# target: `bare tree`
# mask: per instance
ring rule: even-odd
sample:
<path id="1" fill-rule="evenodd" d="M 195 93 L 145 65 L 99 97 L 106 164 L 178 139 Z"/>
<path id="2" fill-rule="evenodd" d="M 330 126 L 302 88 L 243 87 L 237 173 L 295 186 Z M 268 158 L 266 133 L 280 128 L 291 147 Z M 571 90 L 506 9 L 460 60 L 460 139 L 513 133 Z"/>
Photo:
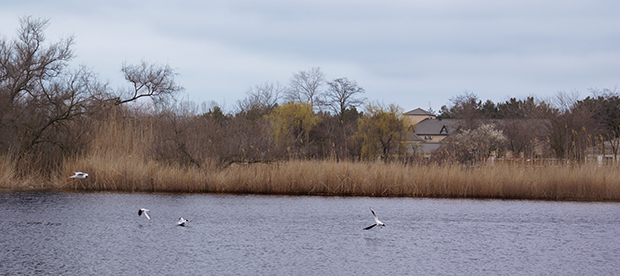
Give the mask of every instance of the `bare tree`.
<path id="1" fill-rule="evenodd" d="M 579 94 L 577 91 L 573 91 L 569 93 L 564 91 L 558 91 L 556 93 L 552 99 L 552 102 L 558 110 L 562 113 L 569 112 L 577 103 L 579 98 Z"/>
<path id="2" fill-rule="evenodd" d="M 497 122 L 498 127 L 506 138 L 506 148 L 516 157 L 522 154 L 525 156 L 534 154 L 537 143 L 544 133 L 546 122 L 542 120 L 532 119 L 505 119 Z"/>
<path id="3" fill-rule="evenodd" d="M 42 84 L 39 90 L 35 92 L 31 92 L 26 109 L 30 111 L 27 120 L 23 121 L 23 131 L 22 150 L 27 152 L 36 144 L 45 141 L 51 142 L 51 140 L 43 138 L 46 131 L 59 125 L 77 118 L 88 112 L 88 97 L 91 84 L 95 82 L 93 74 L 87 69 L 83 67 L 73 72 L 70 72 L 63 76 L 59 76 L 52 82 L 48 84 Z"/>
<path id="4" fill-rule="evenodd" d="M 614 162 L 616 162 L 620 145 L 620 97 L 617 92 L 607 89 L 600 90 L 596 89 L 591 89 L 592 95 L 583 100 L 579 101 L 575 106 L 579 108 L 590 110 L 595 124 L 598 124 L 598 132 L 594 132 L 595 125 L 588 126 L 590 129 L 590 134 L 593 135 L 600 144 L 601 151 L 605 156 L 606 147 L 611 147 L 610 151 L 613 155 Z"/>
<path id="5" fill-rule="evenodd" d="M 557 109 L 553 109 L 546 102 L 537 100 L 532 97 L 528 97 L 523 99 L 512 98 L 505 102 L 497 104 L 501 120 L 495 122 L 498 127 L 502 130 L 504 135 L 507 139 L 507 148 L 515 156 L 532 156 L 543 153 L 540 147 L 542 141 L 546 140 L 546 134 L 548 131 L 549 119 L 557 116 Z"/>
<path id="6" fill-rule="evenodd" d="M 339 78 L 327 83 L 329 87 L 324 96 L 322 104 L 331 108 L 338 116 L 342 116 L 346 110 L 362 105 L 366 98 L 355 98 L 360 94 L 364 93 L 366 91 L 354 81 L 350 81 L 346 78 Z"/>
<path id="7" fill-rule="evenodd" d="M 249 89 L 246 92 L 247 96 L 242 100 L 238 100 L 237 105 L 238 110 L 236 114 L 242 114 L 251 119 L 255 119 L 272 111 L 277 106 L 280 96 L 283 92 L 283 89 L 279 83 L 272 83 L 267 82 Z"/>
<path id="8" fill-rule="evenodd" d="M 73 57 L 71 47 L 74 38 L 62 39 L 58 43 L 46 44 L 43 32 L 48 24 L 47 20 L 26 17 L 21 19 L 17 39 L 9 42 L 3 39 L 0 45 L 0 115 L 0 132 L 2 136 L 1 150 L 5 153 L 10 150 L 17 155 L 18 171 L 33 170 L 32 162 L 37 162 L 48 170 L 62 159 L 64 155 L 76 149 L 69 142 L 76 142 L 82 132 L 75 126 L 88 110 L 90 94 L 94 86 L 99 86 L 94 75 L 84 67 L 74 71 L 66 70 L 68 63 Z M 74 137 L 69 137 L 66 133 L 71 133 Z"/>
<path id="9" fill-rule="evenodd" d="M 455 118 L 460 119 L 461 124 L 461 128 L 466 129 L 474 129 L 478 127 L 482 118 L 482 103 L 479 99 L 475 94 L 471 92 L 466 91 L 461 95 L 455 96 L 450 99 L 452 105 L 449 109 L 449 114 Z"/>
<path id="10" fill-rule="evenodd" d="M 0 45 L 0 91 L 2 99 L 10 106 L 14 106 L 16 102 L 21 100 L 29 94 L 36 93 L 35 91 L 39 90 L 41 84 L 60 75 L 67 66 L 68 62 L 73 58 L 73 52 L 70 47 L 73 45 L 73 36 L 45 46 L 45 36 L 43 32 L 48 25 L 48 20 L 38 19 L 34 19 L 30 17 L 24 17 L 20 19 L 20 28 L 18 31 L 18 39 L 9 42 L 2 38 Z"/>
<path id="11" fill-rule="evenodd" d="M 594 112 L 586 107 L 577 105 L 576 101 L 571 105 L 567 105 L 566 108 L 562 107 L 563 111 L 558 111 L 558 113 L 546 120 L 547 128 L 546 141 L 549 147 L 555 154 L 558 159 L 570 159 L 574 161 L 584 161 L 586 149 L 591 146 L 595 145 L 596 141 L 591 135 L 593 133 L 600 133 L 600 125 L 594 119 Z"/>
<path id="12" fill-rule="evenodd" d="M 177 84 L 173 78 L 178 74 L 168 65 L 150 64 L 144 61 L 143 61 L 138 65 L 131 65 L 123 64 L 121 71 L 123 72 L 125 79 L 132 84 L 132 89 L 128 91 L 122 91 L 116 103 L 118 105 L 134 101 L 143 97 L 149 97 L 155 100 L 161 100 L 173 95 L 177 92 L 182 91 L 183 87 Z"/>
<path id="13" fill-rule="evenodd" d="M 0 45 L 0 155 L 11 153 L 16 159 L 16 165 L 19 173 L 37 173 L 50 174 L 54 168 L 59 167 L 67 156 L 83 150 L 92 124 L 87 123 L 94 118 L 86 115 L 95 114 L 104 104 L 117 105 L 137 100 L 142 97 L 162 98 L 182 89 L 174 81 L 174 71 L 168 66 L 150 65 L 145 62 L 136 66 L 122 66 L 126 79 L 133 84 L 132 92 L 120 91 L 118 97 L 108 90 L 107 85 L 99 82 L 96 75 L 89 69 L 82 66 L 75 70 L 68 69 L 68 63 L 73 57 L 73 38 L 62 39 L 55 43 L 46 43 L 44 31 L 48 24 L 48 20 L 25 17 L 20 20 L 21 25 L 15 40 L 9 41 L 2 39 Z"/>
<path id="14" fill-rule="evenodd" d="M 298 73 L 294 74 L 290 81 L 290 88 L 284 92 L 284 99 L 288 101 L 305 103 L 309 103 L 314 108 L 320 97 L 321 91 L 319 90 L 324 81 L 324 75 L 319 67 L 315 67 L 307 71 L 299 71 Z"/>

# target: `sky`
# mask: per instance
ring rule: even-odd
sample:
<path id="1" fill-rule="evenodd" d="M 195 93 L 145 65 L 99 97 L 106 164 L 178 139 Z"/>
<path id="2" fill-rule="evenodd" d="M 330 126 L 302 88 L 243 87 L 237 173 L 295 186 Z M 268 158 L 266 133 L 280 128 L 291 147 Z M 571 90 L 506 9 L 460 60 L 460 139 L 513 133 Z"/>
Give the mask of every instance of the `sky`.
<path id="1" fill-rule="evenodd" d="M 319 66 L 328 81 L 344 77 L 355 82 L 366 91 L 363 95 L 369 102 L 398 105 L 406 111 L 418 108 L 438 110 L 456 96 L 471 92 L 483 101 L 503 102 L 511 98 L 535 97 L 539 99 L 551 99 L 559 92 L 578 94 L 581 99 L 592 94 L 591 89 L 620 89 L 620 1 L 598 0 L 519 0 L 515 1 L 449 0 L 368 1 L 364 0 L 262 1 L 253 0 L 227 1 L 142 0 L 102 1 L 63 0 L 55 1 L 4 0 L 0 4 L 0 35 L 6 39 L 13 39 L 19 27 L 19 17 L 49 18 L 49 25 L 45 32 L 48 43 L 74 35 L 75 64 L 89 66 L 114 88 L 128 87 L 120 71 L 123 63 L 137 64 L 143 61 L 170 65 L 178 74 L 176 81 L 185 88 L 181 98 L 198 103 L 215 102 L 226 111 L 234 111 L 237 101 L 245 98 L 249 89 L 267 82 L 288 85 L 293 74 Z"/>

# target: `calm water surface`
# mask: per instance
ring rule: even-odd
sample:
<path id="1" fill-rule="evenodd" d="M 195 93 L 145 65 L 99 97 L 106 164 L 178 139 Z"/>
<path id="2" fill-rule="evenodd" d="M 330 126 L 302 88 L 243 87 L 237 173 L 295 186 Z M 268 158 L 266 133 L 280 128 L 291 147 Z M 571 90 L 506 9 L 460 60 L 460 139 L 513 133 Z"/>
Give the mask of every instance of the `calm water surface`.
<path id="1" fill-rule="evenodd" d="M 373 274 L 398 275 L 620 275 L 620 203 L 596 203 L 388 198 L 249 196 L 197 194 L 76 193 L 55 192 L 0 192 L 0 274 L 83 275 L 346 275 Z M 374 223 L 369 207 L 374 209 L 387 227 L 365 231 L 361 229 Z M 137 215 L 138 208 L 151 208 L 152 221 Z M 190 220 L 188 228 L 174 226 L 180 215 Z"/>

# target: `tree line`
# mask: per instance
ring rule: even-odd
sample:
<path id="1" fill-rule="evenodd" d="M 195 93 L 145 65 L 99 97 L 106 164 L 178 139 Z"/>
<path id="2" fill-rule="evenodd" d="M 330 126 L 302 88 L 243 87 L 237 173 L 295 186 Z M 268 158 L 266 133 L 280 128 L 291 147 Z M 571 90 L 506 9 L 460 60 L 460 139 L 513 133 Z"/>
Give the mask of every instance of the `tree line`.
<path id="1" fill-rule="evenodd" d="M 466 141 L 472 137 L 463 137 L 463 131 L 468 135 L 472 131 L 482 131 L 489 142 L 481 138 L 460 144 L 479 145 L 479 148 L 490 148 L 500 156 L 507 152 L 516 157 L 533 158 L 555 158 L 566 161 L 583 162 L 589 153 L 587 152 L 613 156 L 612 160 L 617 160 L 620 132 L 620 95 L 617 91 L 608 89 L 590 89 L 590 95 L 580 100 L 577 93 L 559 92 L 549 99 L 538 99 L 531 97 L 521 99 L 511 98 L 504 102 L 495 103 L 489 100 L 483 102 L 475 94 L 468 92 L 452 98 L 450 106 L 442 106 L 438 116 L 442 118 L 450 118 L 459 119 L 461 135 L 455 137 L 454 143 L 444 146 L 446 150 L 451 150 L 454 158 L 461 161 L 472 161 L 488 155 L 489 150 L 483 151 L 487 154 L 471 154 L 479 149 L 467 150 L 458 147 L 459 139 Z M 489 130 L 489 125 L 494 127 Z M 499 138 L 495 132 L 499 132 Z"/>
<path id="2" fill-rule="evenodd" d="M 244 98 L 236 102 L 234 110 L 226 113 L 216 104 L 209 105 L 178 101 L 176 97 L 184 88 L 175 81 L 176 73 L 169 65 L 145 62 L 122 65 L 121 72 L 128 84 L 123 88 L 113 90 L 108 83 L 99 81 L 92 69 L 82 66 L 73 69 L 68 65 L 73 58 L 73 37 L 63 38 L 55 42 L 47 42 L 44 32 L 49 20 L 23 17 L 15 39 L 1 38 L 0 43 L 0 157 L 9 159 L 19 174 L 40 174 L 45 177 L 58 170 L 66 159 L 88 154 L 89 146 L 101 125 L 116 124 L 151 134 L 145 158 L 158 161 L 200 167 L 212 162 L 222 167 L 235 163 L 267 162 L 290 159 L 385 160 L 422 160 L 420 156 L 408 151 L 407 142 L 413 130 L 404 120 L 402 108 L 394 104 L 386 105 L 371 102 L 363 97 L 365 90 L 354 81 L 345 77 L 328 80 L 318 67 L 293 73 L 287 85 L 267 82 L 248 89 Z M 470 92 L 451 99 L 451 105 L 442 107 L 438 117 L 460 119 L 459 139 L 475 139 L 470 143 L 449 142 L 433 156 L 432 162 L 470 162 L 492 152 L 509 151 L 518 154 L 552 154 L 560 158 L 582 158 L 588 148 L 608 144 L 617 155 L 620 124 L 620 98 L 614 90 L 592 90 L 592 96 L 580 101 L 561 93 L 554 102 L 535 99 L 511 99 L 503 103 L 483 102 Z M 487 131 L 501 132 L 492 146 L 482 143 Z M 472 144 L 480 146 L 470 150 Z"/>

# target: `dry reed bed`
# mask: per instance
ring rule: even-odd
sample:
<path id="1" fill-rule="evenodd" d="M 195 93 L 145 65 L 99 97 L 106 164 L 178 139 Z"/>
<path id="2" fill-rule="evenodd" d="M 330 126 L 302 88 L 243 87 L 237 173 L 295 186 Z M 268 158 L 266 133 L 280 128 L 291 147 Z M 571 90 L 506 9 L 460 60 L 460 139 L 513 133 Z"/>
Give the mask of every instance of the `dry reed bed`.
<path id="1" fill-rule="evenodd" d="M 58 179 L 57 187 L 67 189 L 133 191 L 235 193 L 302 195 L 370 196 L 395 196 L 418 197 L 528 199 L 559 200 L 620 201 L 620 174 L 618 168 L 589 166 L 567 167 L 527 167 L 506 165 L 489 167 L 441 166 L 411 166 L 395 163 L 389 164 L 354 162 L 316 161 L 291 161 L 269 164 L 234 165 L 224 169 L 216 169 L 213 165 L 202 169 L 168 165 L 127 156 L 103 161 L 98 158 L 76 160 L 71 166 L 80 165 L 91 174 L 87 180 Z"/>
<path id="2" fill-rule="evenodd" d="M 0 157 L 0 187 L 10 187 L 15 184 L 13 183 L 17 183 L 19 182 L 15 180 L 15 176 L 12 168 L 12 164 L 8 158 L 4 157 Z"/>
<path id="3" fill-rule="evenodd" d="M 151 122 L 109 120 L 108 124 L 100 124 L 92 133 L 93 139 L 82 156 L 64 162 L 62 171 L 52 178 L 33 175 L 27 179 L 16 179 L 11 161 L 7 157 L 0 158 L 0 188 L 18 189 L 27 188 L 50 188 L 105 191 L 203 192 L 305 195 L 384 196 L 525 199 L 610 201 L 620 201 L 620 170 L 616 166 L 599 167 L 586 165 L 574 167 L 525 167 L 517 165 L 503 165 L 478 167 L 425 165 L 409 166 L 398 163 L 341 162 L 331 161 L 290 161 L 267 164 L 234 164 L 224 169 L 211 164 L 203 164 L 200 168 L 169 164 L 157 161 L 152 157 L 154 134 Z M 89 178 L 84 180 L 68 179 L 76 171 L 89 172 Z"/>

